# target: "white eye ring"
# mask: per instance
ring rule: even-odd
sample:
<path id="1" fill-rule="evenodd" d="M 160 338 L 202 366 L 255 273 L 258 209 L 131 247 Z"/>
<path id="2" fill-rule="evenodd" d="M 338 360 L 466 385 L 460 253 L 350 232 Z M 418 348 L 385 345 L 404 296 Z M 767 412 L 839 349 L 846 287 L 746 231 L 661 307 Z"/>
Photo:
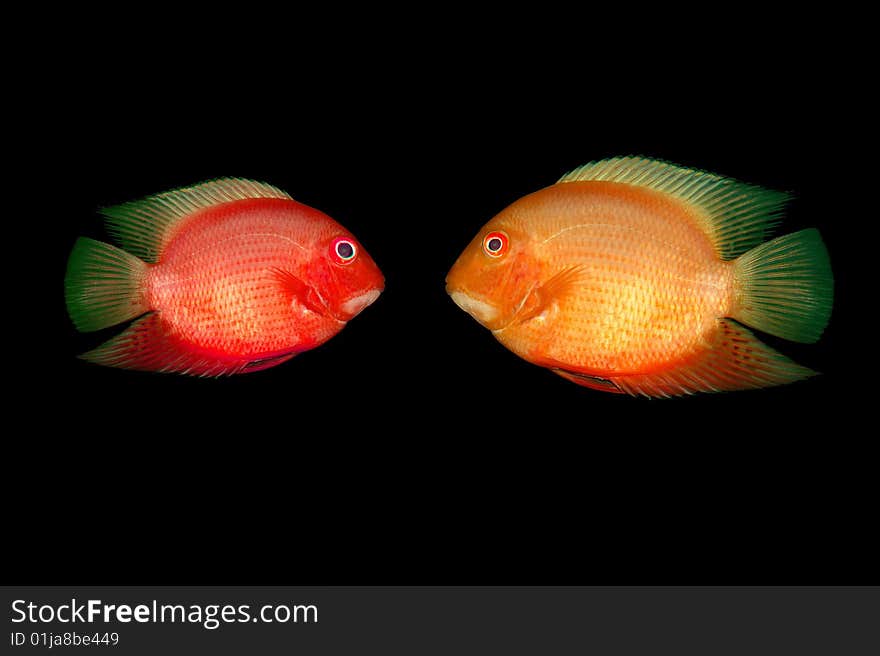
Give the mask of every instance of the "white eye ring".
<path id="1" fill-rule="evenodd" d="M 347 264 L 353 261 L 357 254 L 357 247 L 353 242 L 345 238 L 339 238 L 334 241 L 333 248 L 333 254 L 337 263 L 342 264 Z"/>

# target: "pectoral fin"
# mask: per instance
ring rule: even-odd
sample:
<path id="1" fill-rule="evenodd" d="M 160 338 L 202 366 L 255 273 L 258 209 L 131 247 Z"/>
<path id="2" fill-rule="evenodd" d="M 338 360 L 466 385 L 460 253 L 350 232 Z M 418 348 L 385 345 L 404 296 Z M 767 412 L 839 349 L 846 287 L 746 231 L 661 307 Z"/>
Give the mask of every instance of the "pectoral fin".
<path id="1" fill-rule="evenodd" d="M 315 289 L 289 271 L 284 269 L 275 268 L 271 270 L 272 275 L 281 286 L 284 291 L 292 300 L 296 300 L 299 304 L 318 314 L 327 314 L 327 309 L 325 304 Z"/>
<path id="2" fill-rule="evenodd" d="M 560 271 L 534 290 L 527 300 L 519 316 L 519 321 L 524 322 L 534 318 L 547 310 L 553 303 L 557 302 L 573 291 L 584 278 L 584 268 L 580 266 L 571 266 Z"/>

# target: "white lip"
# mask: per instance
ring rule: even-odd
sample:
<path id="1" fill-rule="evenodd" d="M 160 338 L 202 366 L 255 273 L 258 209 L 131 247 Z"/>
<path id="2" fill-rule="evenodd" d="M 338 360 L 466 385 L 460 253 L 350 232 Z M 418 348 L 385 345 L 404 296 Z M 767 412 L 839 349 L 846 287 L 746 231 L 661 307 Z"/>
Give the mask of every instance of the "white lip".
<path id="1" fill-rule="evenodd" d="M 341 305 L 341 310 L 348 315 L 355 316 L 365 308 L 376 300 L 380 296 L 381 292 L 380 290 L 374 290 L 352 298 Z"/>
<path id="2" fill-rule="evenodd" d="M 475 318 L 479 322 L 484 323 L 493 321 L 497 316 L 498 312 L 495 307 L 482 301 L 477 300 L 463 292 L 457 291 L 451 291 L 449 294 L 453 301 L 463 310 Z"/>

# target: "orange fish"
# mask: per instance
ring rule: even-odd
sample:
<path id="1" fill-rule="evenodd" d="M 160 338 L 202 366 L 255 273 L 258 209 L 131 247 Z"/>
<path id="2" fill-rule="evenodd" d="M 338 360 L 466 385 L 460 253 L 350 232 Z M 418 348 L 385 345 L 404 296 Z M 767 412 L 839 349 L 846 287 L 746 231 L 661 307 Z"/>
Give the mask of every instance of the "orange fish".
<path id="1" fill-rule="evenodd" d="M 587 164 L 563 176 L 558 183 L 519 199 L 488 222 L 460 256 L 447 276 L 447 290 L 454 302 L 492 332 L 503 345 L 521 357 L 581 385 L 599 390 L 652 397 L 767 387 L 796 381 L 815 374 L 760 342 L 745 325 L 791 341 L 810 343 L 818 340 L 829 320 L 833 298 L 833 281 L 828 255 L 817 229 L 807 229 L 765 242 L 779 218 L 788 196 L 701 171 L 638 157 L 620 157 Z"/>
<path id="2" fill-rule="evenodd" d="M 242 179 L 219 179 L 104 210 L 109 230 L 125 250 L 87 238 L 78 239 L 69 259 L 65 284 L 68 312 L 79 331 L 95 331 L 144 315 L 120 335 L 81 357 L 88 361 L 113 367 L 213 376 L 254 371 L 274 366 L 327 341 L 380 295 L 385 281 L 377 266 L 352 234 L 324 213 L 297 202 L 271 185 Z"/>

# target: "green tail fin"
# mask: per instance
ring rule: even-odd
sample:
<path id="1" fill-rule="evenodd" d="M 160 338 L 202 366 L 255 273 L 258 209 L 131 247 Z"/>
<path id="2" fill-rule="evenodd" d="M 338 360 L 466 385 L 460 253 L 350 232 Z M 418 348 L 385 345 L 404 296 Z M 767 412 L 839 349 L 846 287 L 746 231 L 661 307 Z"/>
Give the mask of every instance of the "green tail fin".
<path id="1" fill-rule="evenodd" d="M 817 341 L 829 321 L 833 302 L 833 278 L 828 253 L 818 231 L 814 229 L 807 229 L 771 240 L 743 254 L 735 263 L 736 304 L 733 311 L 734 318 L 757 329 L 791 341 L 809 343 Z"/>
<path id="2" fill-rule="evenodd" d="M 87 238 L 78 238 L 69 258 L 65 280 L 65 295 L 68 312 L 77 329 L 84 332 L 96 331 L 139 316 L 148 310 L 144 297 L 144 290 L 147 265 L 142 261 L 122 250 L 108 244 Z"/>

